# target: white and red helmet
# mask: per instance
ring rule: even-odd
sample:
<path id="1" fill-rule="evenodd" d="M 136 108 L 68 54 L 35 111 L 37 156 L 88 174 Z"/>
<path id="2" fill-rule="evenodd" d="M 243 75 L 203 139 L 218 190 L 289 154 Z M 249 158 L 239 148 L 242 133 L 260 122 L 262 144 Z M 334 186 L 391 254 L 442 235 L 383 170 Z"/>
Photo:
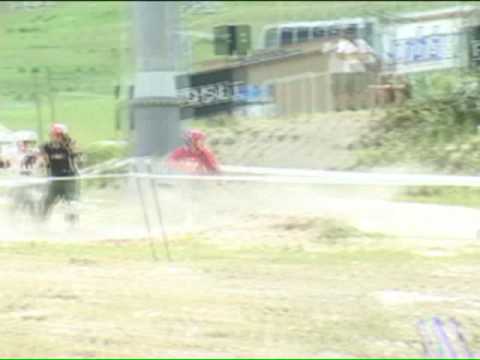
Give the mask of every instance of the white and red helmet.
<path id="1" fill-rule="evenodd" d="M 24 143 L 26 142 L 30 143 L 34 143 L 38 142 L 38 137 L 36 133 L 36 132 L 29 130 L 23 130 L 15 133 L 14 136 L 17 143 Z"/>
<path id="2" fill-rule="evenodd" d="M 51 134 L 56 135 L 67 135 L 68 133 L 68 129 L 66 125 L 59 123 L 56 123 L 52 124 L 50 131 Z"/>
<path id="3" fill-rule="evenodd" d="M 183 138 L 185 142 L 189 145 L 197 141 L 206 139 L 206 137 L 205 133 L 200 130 L 196 129 L 190 129 L 186 131 L 185 131 L 183 135 Z"/>
<path id="4" fill-rule="evenodd" d="M 28 130 L 22 130 L 24 131 L 19 131 L 14 134 L 14 135 L 18 149 L 23 152 L 38 142 L 38 138 L 36 133 L 34 131 Z"/>

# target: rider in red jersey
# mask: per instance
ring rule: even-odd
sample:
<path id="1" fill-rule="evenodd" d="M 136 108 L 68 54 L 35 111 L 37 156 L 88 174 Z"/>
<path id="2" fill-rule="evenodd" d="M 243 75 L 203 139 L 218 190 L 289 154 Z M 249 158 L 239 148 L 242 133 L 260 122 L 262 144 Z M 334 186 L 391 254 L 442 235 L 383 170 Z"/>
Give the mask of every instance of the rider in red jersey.
<path id="1" fill-rule="evenodd" d="M 218 163 L 215 156 L 211 150 L 207 148 L 205 144 L 206 135 L 201 130 L 187 130 L 184 134 L 185 145 L 174 150 L 168 157 L 167 162 L 170 167 L 178 170 L 196 174 L 217 174 L 220 172 Z"/>

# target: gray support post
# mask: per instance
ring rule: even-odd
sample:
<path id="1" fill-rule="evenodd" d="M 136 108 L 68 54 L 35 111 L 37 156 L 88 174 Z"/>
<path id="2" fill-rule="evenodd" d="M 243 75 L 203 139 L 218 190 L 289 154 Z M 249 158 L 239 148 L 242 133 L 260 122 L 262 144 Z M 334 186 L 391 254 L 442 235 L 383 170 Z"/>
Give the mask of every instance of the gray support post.
<path id="1" fill-rule="evenodd" d="M 56 116 L 55 97 L 55 92 L 53 88 L 51 76 L 51 72 L 50 67 L 46 67 L 46 78 L 48 86 L 48 99 L 50 107 L 50 124 L 56 122 Z"/>
<path id="2" fill-rule="evenodd" d="M 168 238 L 165 230 L 163 218 L 162 211 L 160 203 L 158 196 L 158 192 L 157 185 L 155 179 L 151 176 L 150 182 L 153 194 L 152 193 L 158 218 L 162 233 L 162 238 L 165 250 L 166 256 L 168 261 L 172 261 L 171 260 L 169 245 Z M 154 174 L 151 162 L 149 162 L 147 166 L 148 174 L 153 175 Z"/>
<path id="3" fill-rule="evenodd" d="M 141 180 L 137 175 L 136 177 L 135 175 L 137 188 L 144 217 L 144 219 L 147 230 L 149 241 L 150 248 L 153 260 L 158 262 L 158 257 L 156 253 L 156 250 L 154 245 L 152 233 L 152 229 L 149 218 L 146 206 L 146 202 L 143 189 L 142 187 Z M 134 167 L 136 173 L 138 174 L 139 173 L 137 164 L 135 164 Z"/>
<path id="4" fill-rule="evenodd" d="M 134 8 L 136 69 L 135 86 L 135 95 L 132 103 L 135 126 L 135 146 L 134 155 L 142 157 L 154 155 L 163 156 L 178 145 L 180 132 L 180 102 L 177 96 L 176 78 L 180 70 L 179 65 L 183 56 L 182 49 L 180 18 L 178 11 L 178 2 L 172 1 L 138 1 L 133 3 Z"/>
<path id="5" fill-rule="evenodd" d="M 41 106 L 42 108 L 41 100 L 39 92 L 38 72 L 38 68 L 32 68 L 33 83 L 34 89 L 34 98 L 36 107 L 37 125 L 37 130 L 39 138 L 40 143 L 42 143 L 44 139 L 44 135 L 43 132 L 44 132 L 42 116 L 42 111 Z"/>

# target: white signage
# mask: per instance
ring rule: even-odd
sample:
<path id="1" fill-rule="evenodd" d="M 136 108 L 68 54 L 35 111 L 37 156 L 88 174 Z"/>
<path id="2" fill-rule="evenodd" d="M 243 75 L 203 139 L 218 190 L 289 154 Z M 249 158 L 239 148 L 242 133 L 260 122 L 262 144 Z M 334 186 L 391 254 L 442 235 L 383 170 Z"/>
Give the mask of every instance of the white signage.
<path id="1" fill-rule="evenodd" d="M 461 33 L 460 22 L 456 19 L 440 19 L 438 20 L 419 20 L 406 23 L 397 23 L 386 27 L 383 37 L 384 54 L 383 54 L 385 65 L 394 72 L 413 72 L 442 69 L 459 66 L 461 61 L 460 41 Z"/>
<path id="2" fill-rule="evenodd" d="M 246 84 L 240 81 L 234 82 L 225 81 L 217 83 L 182 89 L 179 92 L 178 96 L 185 101 L 187 106 L 205 106 L 230 102 L 236 102 L 245 103 L 252 102 L 256 103 L 263 102 L 267 102 L 271 101 L 271 87 L 265 86 Z"/>
<path id="3" fill-rule="evenodd" d="M 179 90 L 179 97 L 186 101 L 187 105 L 194 106 L 204 106 L 222 103 L 230 102 L 238 95 L 240 86 L 244 83 L 240 82 L 230 82 L 226 81 L 217 83 L 199 86 L 197 87 L 187 88 Z"/>

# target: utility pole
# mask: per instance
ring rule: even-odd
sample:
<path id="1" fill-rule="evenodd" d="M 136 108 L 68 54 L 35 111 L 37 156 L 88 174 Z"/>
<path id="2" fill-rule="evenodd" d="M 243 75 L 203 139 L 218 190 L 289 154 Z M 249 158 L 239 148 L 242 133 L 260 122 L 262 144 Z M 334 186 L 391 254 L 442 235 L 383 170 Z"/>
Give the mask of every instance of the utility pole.
<path id="1" fill-rule="evenodd" d="M 43 124 L 41 108 L 41 101 L 39 93 L 39 88 L 38 77 L 39 69 L 35 67 L 31 69 L 31 73 L 33 77 L 34 99 L 36 105 L 37 125 L 37 129 L 40 142 L 43 142 Z"/>
<path id="2" fill-rule="evenodd" d="M 178 2 L 174 1 L 138 1 L 133 2 L 135 33 L 134 41 L 135 45 L 136 70 L 134 99 L 130 104 L 132 108 L 135 131 L 135 156 L 165 155 L 173 148 L 178 145 L 180 130 L 180 103 L 177 93 L 176 79 L 178 74 L 180 59 L 184 55 L 181 51 L 181 29 Z"/>
<path id="3" fill-rule="evenodd" d="M 51 72 L 49 67 L 47 67 L 46 70 L 46 77 L 48 88 L 48 97 L 50 108 L 50 124 L 54 123 L 56 120 L 56 115 L 55 98 L 54 90 L 52 86 L 51 77 Z"/>

